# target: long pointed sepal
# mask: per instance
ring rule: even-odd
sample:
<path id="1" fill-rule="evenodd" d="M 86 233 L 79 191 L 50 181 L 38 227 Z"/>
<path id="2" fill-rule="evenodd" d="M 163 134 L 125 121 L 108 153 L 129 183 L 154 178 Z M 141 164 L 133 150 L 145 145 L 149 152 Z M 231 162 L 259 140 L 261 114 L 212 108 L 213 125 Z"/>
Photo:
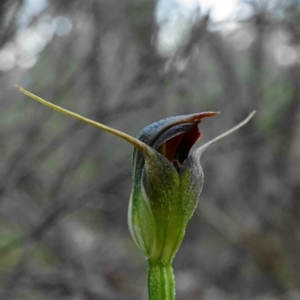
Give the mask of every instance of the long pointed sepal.
<path id="1" fill-rule="evenodd" d="M 127 134 L 107 126 L 87 118 L 56 105 L 49 102 L 33 94 L 17 85 L 14 86 L 21 92 L 27 96 L 40 103 L 54 110 L 71 117 L 93 126 L 97 128 L 111 133 L 121 138 L 131 144 L 138 149 L 145 155 L 147 156 L 152 155 L 153 151 L 149 146 L 137 139 Z"/>

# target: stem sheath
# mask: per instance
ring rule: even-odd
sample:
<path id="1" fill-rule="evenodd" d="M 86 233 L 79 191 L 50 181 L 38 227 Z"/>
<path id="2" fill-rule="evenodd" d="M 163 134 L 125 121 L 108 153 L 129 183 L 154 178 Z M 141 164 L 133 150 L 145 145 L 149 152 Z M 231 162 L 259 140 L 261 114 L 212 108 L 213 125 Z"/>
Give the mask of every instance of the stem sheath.
<path id="1" fill-rule="evenodd" d="M 148 270 L 148 294 L 149 300 L 175 300 L 175 281 L 172 267 L 170 262 L 153 262 L 149 261 Z"/>

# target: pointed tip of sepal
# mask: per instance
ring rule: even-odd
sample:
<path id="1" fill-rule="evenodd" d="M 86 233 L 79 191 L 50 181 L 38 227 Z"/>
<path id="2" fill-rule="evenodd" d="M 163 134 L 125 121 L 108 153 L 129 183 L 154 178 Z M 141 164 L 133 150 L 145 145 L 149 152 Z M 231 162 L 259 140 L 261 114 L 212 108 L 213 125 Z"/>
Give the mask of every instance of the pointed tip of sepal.
<path id="1" fill-rule="evenodd" d="M 248 116 L 248 117 L 238 124 L 232 128 L 218 136 L 204 144 L 196 149 L 194 153 L 198 156 L 199 160 L 201 156 L 201 155 L 209 146 L 218 141 L 228 136 L 236 131 L 248 123 L 253 117 L 256 113 L 256 112 L 254 109 Z"/>

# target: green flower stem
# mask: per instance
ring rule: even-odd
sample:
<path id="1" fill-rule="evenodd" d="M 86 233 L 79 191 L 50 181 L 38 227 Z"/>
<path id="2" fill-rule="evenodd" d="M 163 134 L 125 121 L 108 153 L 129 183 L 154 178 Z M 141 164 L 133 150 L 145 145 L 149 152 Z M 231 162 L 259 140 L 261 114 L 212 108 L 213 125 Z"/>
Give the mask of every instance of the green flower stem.
<path id="1" fill-rule="evenodd" d="M 175 300 L 175 281 L 174 276 L 173 269 L 170 262 L 153 262 L 149 260 L 148 263 L 148 294 L 149 300 Z"/>

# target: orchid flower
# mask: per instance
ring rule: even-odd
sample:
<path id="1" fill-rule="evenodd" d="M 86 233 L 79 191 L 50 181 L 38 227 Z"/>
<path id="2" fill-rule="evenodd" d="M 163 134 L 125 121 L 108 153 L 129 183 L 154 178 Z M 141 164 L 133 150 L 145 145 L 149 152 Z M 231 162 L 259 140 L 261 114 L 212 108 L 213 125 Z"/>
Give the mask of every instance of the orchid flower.
<path id="1" fill-rule="evenodd" d="M 220 112 L 204 112 L 182 116 L 170 117 L 154 123 L 144 128 L 136 139 L 122 132 L 91 120 L 46 101 L 16 85 L 18 90 L 35 100 L 55 110 L 118 136 L 134 146 L 132 163 L 133 179 L 133 186 L 130 199 L 128 213 L 128 225 L 133 240 L 148 260 L 148 290 L 149 300 L 175 300 L 175 285 L 172 265 L 172 261 L 184 237 L 186 226 L 195 209 L 202 189 L 204 177 L 200 161 L 201 154 L 208 146 L 233 132 L 244 125 L 251 119 L 255 112 L 251 113 L 243 122 L 216 138 L 199 147 L 189 156 L 190 149 L 201 136 L 198 126 L 203 118 L 215 116 Z"/>

